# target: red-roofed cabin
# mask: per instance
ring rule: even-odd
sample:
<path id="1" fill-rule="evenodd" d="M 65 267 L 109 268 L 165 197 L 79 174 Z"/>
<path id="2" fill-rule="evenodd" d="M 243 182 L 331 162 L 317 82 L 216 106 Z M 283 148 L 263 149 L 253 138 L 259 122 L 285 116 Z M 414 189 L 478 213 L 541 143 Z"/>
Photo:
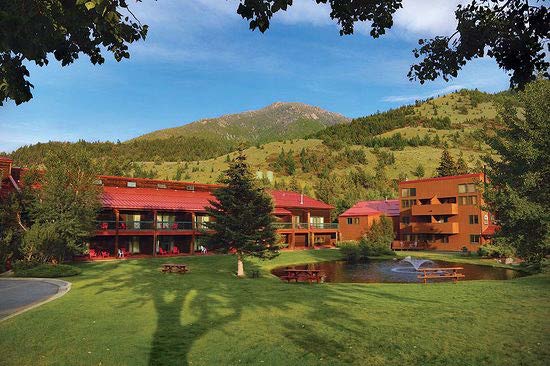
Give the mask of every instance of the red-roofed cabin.
<path id="1" fill-rule="evenodd" d="M 375 221 L 380 219 L 381 216 L 385 216 L 391 219 L 394 227 L 394 231 L 397 235 L 399 231 L 399 200 L 375 200 L 373 201 L 360 201 L 352 207 L 344 212 L 339 217 L 339 227 L 342 240 L 360 240 L 362 236 L 366 233 Z"/>
<path id="2" fill-rule="evenodd" d="M 113 257 L 120 249 L 131 255 L 182 254 L 193 254 L 198 248 L 199 244 L 196 239 L 205 233 L 206 227 L 204 223 L 210 220 L 205 210 L 210 200 L 214 200 L 212 193 L 219 185 L 124 177 L 100 176 L 97 183 L 103 186 L 102 201 L 103 210 L 98 218 L 96 235 L 89 244 L 94 254 L 103 253 Z M 275 208 L 273 214 L 277 220 L 276 225 L 279 233 L 289 249 L 312 247 L 316 245 L 330 245 L 336 241 L 338 234 L 338 225 L 330 223 L 330 214 L 333 207 L 322 202 L 294 192 L 280 191 L 269 191 L 273 198 Z"/>

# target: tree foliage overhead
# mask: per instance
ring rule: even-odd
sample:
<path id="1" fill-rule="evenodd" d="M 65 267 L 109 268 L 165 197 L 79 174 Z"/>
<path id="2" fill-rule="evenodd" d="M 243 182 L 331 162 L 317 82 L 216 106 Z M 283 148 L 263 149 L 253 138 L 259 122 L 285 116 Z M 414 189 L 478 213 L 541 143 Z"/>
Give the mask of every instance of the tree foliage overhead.
<path id="1" fill-rule="evenodd" d="M 540 72 L 547 78 L 550 65 L 544 49 L 550 50 L 550 13 L 542 0 L 538 1 L 518 0 L 476 0 L 464 5 L 459 4 L 455 13 L 457 21 L 457 31 L 452 35 L 419 40 L 420 47 L 414 50 L 415 58 L 424 58 L 417 64 L 412 66 L 409 73 L 411 80 L 418 79 L 421 83 L 441 77 L 446 81 L 457 76 L 460 69 L 470 60 L 487 56 L 493 58 L 501 68 L 510 74 L 510 84 L 512 88 L 517 87 L 523 88 L 525 84 L 534 80 Z"/>
<path id="2" fill-rule="evenodd" d="M 496 213 L 500 228 L 495 237 L 497 243 L 512 246 L 521 257 L 531 262 L 540 262 L 550 251 L 550 178 L 550 110 L 550 81 L 540 80 L 528 85 L 523 93 L 519 95 L 524 112 L 519 114 L 517 109 L 509 105 L 504 105 L 501 114 L 504 127 L 496 131 L 496 135 L 487 142 L 496 151 L 498 158 L 487 158 L 489 176 L 492 189 L 485 191 L 485 198 L 491 212 Z"/>
<path id="3" fill-rule="evenodd" d="M 377 38 L 385 33 L 393 24 L 393 15 L 398 9 L 402 7 L 402 0 L 365 0 L 361 1 L 351 0 L 315 0 L 317 4 L 329 4 L 331 8 L 330 16 L 332 20 L 336 20 L 340 26 L 340 35 L 346 35 L 353 34 L 355 23 L 359 21 L 369 21 L 371 29 L 370 33 L 372 37 Z M 253 30 L 257 29 L 264 33 L 269 27 L 271 18 L 281 10 L 286 11 L 288 7 L 293 5 L 293 0 L 241 0 L 237 12 L 240 15 L 245 19 L 249 20 L 250 29 Z"/>
<path id="4" fill-rule="evenodd" d="M 471 0 L 466 4 L 458 5 L 455 15 L 457 22 L 456 32 L 452 35 L 419 40 L 420 48 L 413 50 L 415 57 L 423 59 L 417 64 L 412 65 L 408 76 L 412 80 L 418 80 L 422 83 L 442 77 L 446 81 L 457 76 L 461 68 L 472 59 L 487 56 L 493 58 L 501 68 L 510 73 L 510 83 L 512 87 L 522 87 L 542 72 L 547 79 L 549 63 L 545 53 L 545 47 L 550 51 L 550 14 L 544 0 Z M 341 35 L 353 34 L 355 21 L 370 22 L 372 37 L 377 38 L 393 26 L 393 15 L 402 5 L 402 0 L 314 0 L 319 4 L 329 3 L 331 10 L 330 17 L 339 23 Z M 272 16 L 279 11 L 285 10 L 293 4 L 293 0 L 241 0 L 237 12 L 244 18 L 250 21 L 250 29 L 265 32 L 269 27 Z"/>
<path id="5" fill-rule="evenodd" d="M 128 8 L 128 0 L 0 0 L 0 63 L 0 107 L 8 98 L 20 104 L 32 98 L 31 90 L 33 86 L 28 80 L 29 72 L 23 62 L 28 61 L 43 66 L 49 63 L 51 55 L 64 66 L 72 63 L 82 54 L 87 55 L 93 64 L 101 64 L 105 61 L 104 52 L 112 53 L 117 62 L 129 57 L 128 44 L 145 38 L 148 26 L 140 24 Z"/>

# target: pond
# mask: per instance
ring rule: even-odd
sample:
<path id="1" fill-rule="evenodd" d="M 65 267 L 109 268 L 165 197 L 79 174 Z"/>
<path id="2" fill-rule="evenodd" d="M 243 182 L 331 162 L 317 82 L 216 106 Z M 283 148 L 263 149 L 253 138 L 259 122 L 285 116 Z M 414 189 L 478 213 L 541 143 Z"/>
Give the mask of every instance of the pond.
<path id="1" fill-rule="evenodd" d="M 316 269 L 321 270 L 324 282 L 347 283 L 416 283 L 420 282 L 416 268 L 443 267 L 464 267 L 460 272 L 464 274 L 465 278 L 460 280 L 506 280 L 524 276 L 523 272 L 509 269 L 492 267 L 488 266 L 449 262 L 437 260 L 427 260 L 408 257 L 402 260 L 370 260 L 356 263 L 352 263 L 342 260 L 275 268 L 272 272 L 276 276 L 280 277 L 285 275 L 285 269 L 289 268 L 298 269 Z M 430 280 L 430 282 L 440 281 L 442 280 Z"/>

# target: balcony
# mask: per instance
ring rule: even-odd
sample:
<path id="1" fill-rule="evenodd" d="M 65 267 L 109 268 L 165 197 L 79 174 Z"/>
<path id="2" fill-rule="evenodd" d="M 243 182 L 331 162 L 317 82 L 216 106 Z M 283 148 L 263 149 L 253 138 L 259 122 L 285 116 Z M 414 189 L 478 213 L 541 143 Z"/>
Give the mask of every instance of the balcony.
<path id="1" fill-rule="evenodd" d="M 455 203 L 448 203 L 446 204 L 436 204 L 420 205 L 416 205 L 412 206 L 411 210 L 411 214 L 414 216 L 440 215 L 458 215 L 458 205 Z"/>
<path id="2" fill-rule="evenodd" d="M 338 229 L 338 223 L 312 223 L 311 226 L 311 228 L 316 229 Z"/>
<path id="3" fill-rule="evenodd" d="M 459 234 L 459 224 L 457 223 L 443 222 L 445 223 L 439 223 L 412 223 L 408 226 L 410 233 L 417 234 Z"/>
<path id="4" fill-rule="evenodd" d="M 292 229 L 293 227 L 292 223 L 290 222 L 277 222 L 273 223 L 273 225 L 275 228 L 276 229 L 283 229 L 281 230 L 288 229 Z"/>
<path id="5" fill-rule="evenodd" d="M 182 221 L 174 221 L 170 222 L 164 221 L 160 221 L 158 222 L 157 223 L 157 230 L 175 231 L 178 230 L 192 230 L 192 222 Z"/>

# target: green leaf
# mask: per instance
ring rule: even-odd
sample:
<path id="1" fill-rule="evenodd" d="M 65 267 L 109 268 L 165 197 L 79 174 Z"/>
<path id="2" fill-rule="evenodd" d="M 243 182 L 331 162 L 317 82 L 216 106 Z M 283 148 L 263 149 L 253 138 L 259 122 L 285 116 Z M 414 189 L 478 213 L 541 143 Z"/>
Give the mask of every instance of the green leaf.
<path id="1" fill-rule="evenodd" d="M 85 3 L 86 8 L 89 10 L 93 9 L 96 5 L 95 2 L 91 1 L 89 1 Z"/>

